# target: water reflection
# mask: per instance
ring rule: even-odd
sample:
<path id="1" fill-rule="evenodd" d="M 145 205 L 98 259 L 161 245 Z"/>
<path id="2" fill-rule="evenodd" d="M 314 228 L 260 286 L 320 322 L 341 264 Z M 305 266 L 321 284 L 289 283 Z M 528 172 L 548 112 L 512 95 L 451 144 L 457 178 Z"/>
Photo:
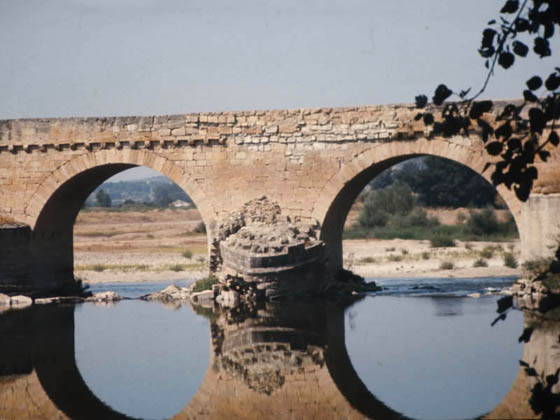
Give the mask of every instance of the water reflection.
<path id="1" fill-rule="evenodd" d="M 378 376 L 369 389 L 358 374 L 357 359 L 350 357 L 347 347 L 348 335 L 345 312 L 353 302 L 296 303 L 292 302 L 218 312 L 205 311 L 210 320 L 211 345 L 210 362 L 200 387 L 175 418 L 374 418 L 382 419 L 403 418 L 402 409 L 382 396 L 378 389 L 389 387 L 396 375 Z M 116 419 L 131 418 L 105 403 L 93 392 L 76 365 L 75 312 L 74 306 L 48 306 L 0 314 L 0 418 L 53 418 Z M 553 319 L 543 322 L 526 315 L 525 322 L 534 328 L 531 339 L 524 347 L 523 360 L 539 374 L 528 378 L 526 369 L 521 368 L 508 393 L 489 414 L 487 418 L 534 418 L 534 395 L 529 391 L 535 389 L 541 379 L 556 372 L 560 366 L 559 323 Z M 349 311 L 357 314 L 353 321 L 358 329 L 361 324 L 359 308 L 355 306 Z M 370 360 L 377 359 L 378 348 L 368 347 Z M 401 364 L 411 366 L 413 361 L 410 355 L 402 359 Z M 402 313 L 393 311 L 393 318 L 402 317 Z M 459 353 L 454 355 L 459 360 L 466 355 Z M 379 306 L 383 297 L 370 306 Z M 557 384 L 549 392 L 558 393 Z M 206 365 L 208 358 L 199 363 Z"/>

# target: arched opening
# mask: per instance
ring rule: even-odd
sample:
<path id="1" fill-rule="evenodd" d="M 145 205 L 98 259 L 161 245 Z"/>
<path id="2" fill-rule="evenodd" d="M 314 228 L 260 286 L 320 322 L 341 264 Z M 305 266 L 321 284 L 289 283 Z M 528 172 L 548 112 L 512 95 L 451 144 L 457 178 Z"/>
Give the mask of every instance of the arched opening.
<path id="1" fill-rule="evenodd" d="M 509 210 L 511 197 L 503 194 L 503 190 L 498 191 L 482 176 L 459 162 L 441 157 L 422 154 L 410 154 L 393 157 L 373 164 L 358 172 L 345 182 L 328 209 L 322 227 L 321 237 L 327 245 L 330 266 L 334 269 L 344 266 L 355 271 L 357 264 L 375 263 L 378 268 L 382 263 L 395 262 L 394 273 L 386 270 L 381 276 L 402 275 L 403 262 L 417 262 L 408 268 L 418 274 L 418 266 L 438 264 L 432 271 L 437 270 L 447 262 L 441 248 L 454 247 L 449 259 L 460 257 L 462 268 L 476 263 L 481 267 L 491 258 L 502 257 L 506 267 L 518 266 L 519 251 L 516 213 Z M 395 239 L 423 241 L 423 246 L 413 250 L 389 243 L 384 246 L 381 241 Z M 382 247 L 373 254 L 366 249 L 375 243 Z M 367 239 L 368 243 L 357 243 L 355 239 Z M 358 268 L 357 273 L 370 277 L 376 276 L 361 273 Z M 487 256 L 481 255 L 485 247 Z M 428 264 L 421 260 L 431 260 Z M 491 244 L 498 241 L 503 244 Z"/>
<path id="2" fill-rule="evenodd" d="M 76 285 L 75 275 L 88 282 L 88 274 L 98 274 L 97 281 L 105 270 L 104 281 L 111 277 L 116 281 L 132 277 L 140 272 L 154 275 L 162 272 L 186 274 L 186 270 L 198 267 L 198 272 L 207 270 L 207 244 L 205 224 L 193 201 L 185 191 L 162 173 L 151 171 L 148 176 L 135 181 L 127 180 L 127 170 L 148 173 L 149 169 L 136 164 L 118 163 L 108 163 L 95 166 L 79 172 L 69 178 L 54 190 L 39 213 L 33 230 L 32 251 L 34 258 L 34 282 L 37 289 L 59 293 L 71 293 Z M 170 257 L 157 264 L 152 263 L 158 250 Z M 133 190 L 140 185 L 141 200 Z"/>
<path id="3" fill-rule="evenodd" d="M 457 267 L 472 270 L 477 260 L 509 273 L 504 261 L 507 253 L 519 259 L 519 241 L 500 242 L 501 249 L 486 249 L 490 242 L 494 242 L 506 226 L 518 237 L 515 218 L 520 217 L 509 194 L 495 191 L 470 160 L 457 158 L 457 154 L 430 155 L 419 147 L 415 153 L 402 153 L 398 146 L 388 148 L 390 153 L 372 152 L 356 159 L 331 183 L 339 186 L 323 220 L 321 237 L 326 243 L 333 269 L 344 266 L 356 273 L 374 280 L 385 289 L 358 303 L 345 314 L 346 340 L 349 360 L 364 387 L 388 406 L 407 417 L 420 418 L 462 418 L 480 415 L 496 406 L 506 394 L 517 373 L 521 347 L 503 339 L 507 335 L 515 335 L 520 328 L 521 316 L 511 317 L 507 326 L 490 327 L 496 310 L 495 279 L 487 280 L 471 278 L 459 279 Z M 483 183 L 473 188 L 476 198 L 452 205 L 468 188 L 467 182 L 455 183 L 450 175 L 438 174 L 439 180 L 430 178 L 438 168 L 433 162 L 463 168 L 470 167 L 478 170 L 470 175 Z M 441 187 L 442 197 L 451 194 L 445 205 L 423 194 L 437 194 L 434 188 L 419 189 L 423 176 L 429 182 L 452 187 L 450 192 Z M 449 239 L 455 246 L 432 243 L 431 238 Z M 512 208 L 510 221 L 495 215 L 508 212 L 498 207 Z M 396 244 L 413 240 L 423 246 L 416 248 Z M 484 200 L 480 185 L 487 187 L 493 192 Z M 440 401 L 451 401 L 447 410 L 438 410 Z M 375 267 L 374 275 L 361 270 L 368 265 Z M 502 281 L 500 288 L 510 286 L 514 279 Z M 495 205 L 495 196 L 503 198 L 501 205 Z M 346 240 L 350 234 L 365 239 Z M 485 249 L 495 255 L 482 258 Z M 490 231 L 475 232 L 476 228 L 486 228 Z M 424 274 L 424 266 L 431 266 L 430 271 Z M 366 156 L 377 158 L 367 163 Z M 348 258 L 355 251 L 353 262 Z M 487 275 L 474 274 L 473 278 Z M 515 242 L 513 249 L 507 246 Z"/>

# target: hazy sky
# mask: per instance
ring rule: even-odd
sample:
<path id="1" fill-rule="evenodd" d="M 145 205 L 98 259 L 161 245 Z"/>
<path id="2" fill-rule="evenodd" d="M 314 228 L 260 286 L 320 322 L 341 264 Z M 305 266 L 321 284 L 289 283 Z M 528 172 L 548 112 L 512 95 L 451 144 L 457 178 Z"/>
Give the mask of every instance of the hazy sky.
<path id="1" fill-rule="evenodd" d="M 431 94 L 438 83 L 443 82 L 454 88 L 479 87 L 485 75 L 482 59 L 477 54 L 481 31 L 503 4 L 503 0 L 385 0 L 254 0 L 234 2 L 227 0 L 0 0 L 0 118 L 168 114 L 205 111 L 340 106 L 409 102 L 419 93 Z M 534 71 L 551 69 L 554 61 L 534 59 L 507 72 L 500 70 L 487 95 L 494 98 L 511 98 L 521 96 L 520 86 Z"/>

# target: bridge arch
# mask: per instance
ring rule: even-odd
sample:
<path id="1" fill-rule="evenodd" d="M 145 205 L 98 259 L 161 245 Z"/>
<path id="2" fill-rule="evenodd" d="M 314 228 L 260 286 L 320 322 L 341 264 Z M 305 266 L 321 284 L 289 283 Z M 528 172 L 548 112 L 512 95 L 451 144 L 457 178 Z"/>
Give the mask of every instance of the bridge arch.
<path id="1" fill-rule="evenodd" d="M 484 171 L 484 167 L 488 161 L 488 155 L 483 151 L 451 141 L 421 139 L 412 141 L 398 141 L 376 145 L 354 156 L 343 164 L 338 172 L 328 179 L 321 191 L 312 211 L 312 219 L 320 221 L 322 227 L 321 232 L 321 238 L 326 244 L 330 268 L 337 269 L 342 268 L 342 235 L 345 221 L 352 205 L 365 186 L 374 178 L 386 169 L 396 164 L 412 158 L 429 155 L 448 159 L 468 167 L 490 182 L 490 171 Z M 512 213 L 522 240 L 524 236 L 523 227 L 521 223 L 521 203 L 517 198 L 514 193 L 503 186 L 498 186 L 497 190 Z"/>
<path id="2" fill-rule="evenodd" d="M 66 285 L 73 279 L 73 228 L 75 220 L 85 200 L 103 182 L 117 173 L 138 166 L 145 166 L 158 171 L 169 178 L 186 191 L 196 204 L 205 224 L 209 224 L 212 210 L 204 199 L 204 193 L 194 181 L 192 176 L 185 168 L 151 151 L 126 149 L 128 150 L 103 150 L 85 153 L 66 162 L 44 180 L 33 194 L 24 211 L 26 221 L 32 228 L 31 250 L 33 258 L 33 281 L 38 289 L 44 289 L 41 284 L 49 284 L 49 289 L 57 289 Z"/>

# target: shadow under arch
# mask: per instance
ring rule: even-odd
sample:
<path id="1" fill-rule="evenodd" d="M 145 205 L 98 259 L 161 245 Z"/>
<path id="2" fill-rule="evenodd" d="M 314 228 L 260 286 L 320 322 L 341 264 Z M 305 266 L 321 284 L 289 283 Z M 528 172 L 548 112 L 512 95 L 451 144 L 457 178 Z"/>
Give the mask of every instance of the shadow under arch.
<path id="1" fill-rule="evenodd" d="M 321 231 L 320 238 L 325 242 L 329 268 L 336 270 L 342 268 L 343 261 L 342 244 L 342 234 L 347 216 L 354 202 L 363 189 L 369 182 L 386 169 L 398 163 L 414 158 L 424 156 L 432 156 L 447 159 L 469 168 L 489 182 L 489 171 L 484 172 L 484 166 L 488 160 L 480 151 L 476 152 L 467 147 L 436 140 L 412 142 L 396 142 L 389 144 L 376 146 L 356 156 L 331 178 L 323 190 L 319 199 L 314 208 L 313 213 L 314 218 L 321 221 Z M 513 215 L 522 242 L 524 235 L 520 219 L 521 203 L 515 196 L 513 192 L 501 185 L 495 188 Z"/>
<path id="2" fill-rule="evenodd" d="M 159 172 L 166 176 L 187 192 L 197 207 L 204 222 L 208 227 L 210 211 L 207 207 L 199 189 L 182 167 L 149 151 L 114 151 L 110 156 L 103 150 L 79 156 L 61 166 L 45 180 L 33 195 L 26 208 L 28 221 L 32 228 L 31 252 L 33 264 L 32 275 L 33 288 L 41 293 L 62 290 L 73 282 L 73 228 L 75 220 L 84 202 L 93 191 L 106 180 L 120 172 L 138 166 L 146 166 Z"/>

